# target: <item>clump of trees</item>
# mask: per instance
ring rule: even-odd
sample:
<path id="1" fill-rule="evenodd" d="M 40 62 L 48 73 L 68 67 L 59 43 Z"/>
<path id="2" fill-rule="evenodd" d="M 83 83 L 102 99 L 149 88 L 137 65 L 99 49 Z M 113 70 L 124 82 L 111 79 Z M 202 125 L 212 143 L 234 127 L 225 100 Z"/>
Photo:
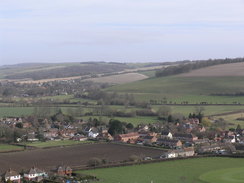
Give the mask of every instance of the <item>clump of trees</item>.
<path id="1" fill-rule="evenodd" d="M 122 134 L 126 133 L 127 130 L 130 130 L 134 128 L 133 124 L 119 121 L 120 120 L 111 119 L 109 122 L 109 127 L 108 132 L 113 136 L 117 134 Z"/>

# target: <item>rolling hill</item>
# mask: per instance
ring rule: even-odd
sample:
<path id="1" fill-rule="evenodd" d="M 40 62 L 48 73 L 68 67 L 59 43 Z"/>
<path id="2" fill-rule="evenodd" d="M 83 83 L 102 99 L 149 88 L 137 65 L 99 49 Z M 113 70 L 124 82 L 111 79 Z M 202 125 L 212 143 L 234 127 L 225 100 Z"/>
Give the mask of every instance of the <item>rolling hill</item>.
<path id="1" fill-rule="evenodd" d="M 163 100 L 167 99 L 167 102 L 178 103 L 184 102 L 186 101 L 194 104 L 203 102 L 212 103 L 224 104 L 226 103 L 230 104 L 237 103 L 244 103 L 244 63 L 234 63 L 232 64 L 224 64 L 203 68 L 204 69 L 192 70 L 191 72 L 177 75 L 170 76 L 149 78 L 144 80 L 122 85 L 119 85 L 109 88 L 108 91 L 116 91 L 122 93 L 133 93 L 137 99 L 144 101 L 155 100 Z"/>

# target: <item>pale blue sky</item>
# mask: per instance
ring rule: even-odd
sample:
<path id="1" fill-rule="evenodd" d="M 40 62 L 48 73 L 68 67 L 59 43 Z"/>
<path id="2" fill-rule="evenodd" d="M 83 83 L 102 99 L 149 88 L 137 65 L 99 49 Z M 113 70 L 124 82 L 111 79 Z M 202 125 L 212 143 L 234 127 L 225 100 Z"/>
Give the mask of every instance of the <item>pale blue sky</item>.
<path id="1" fill-rule="evenodd" d="M 130 62 L 152 62 L 169 61 L 232 57 L 244 57 L 244 0 L 0 0 L 0 65 L 27 62 L 61 62 L 84 61 L 107 61 Z"/>

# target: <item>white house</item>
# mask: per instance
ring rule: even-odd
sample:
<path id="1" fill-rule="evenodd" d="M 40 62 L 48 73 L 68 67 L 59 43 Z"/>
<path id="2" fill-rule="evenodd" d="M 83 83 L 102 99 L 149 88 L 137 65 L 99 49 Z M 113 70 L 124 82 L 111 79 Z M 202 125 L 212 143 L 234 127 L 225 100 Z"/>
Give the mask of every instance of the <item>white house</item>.
<path id="1" fill-rule="evenodd" d="M 88 133 L 88 137 L 91 138 L 96 138 L 99 134 L 98 130 L 95 128 L 90 128 L 90 129 Z"/>
<path id="2" fill-rule="evenodd" d="M 166 153 L 166 158 L 173 158 L 178 157 L 178 154 L 173 151 L 169 152 Z"/>
<path id="3" fill-rule="evenodd" d="M 20 174 L 15 171 L 11 169 L 9 169 L 9 170 L 5 172 L 4 177 L 5 181 L 7 182 L 9 180 L 15 183 L 20 183 L 21 182 L 21 178 Z"/>
<path id="4" fill-rule="evenodd" d="M 163 131 L 161 134 L 161 137 L 164 138 L 173 139 L 173 136 L 171 132 L 167 131 Z"/>
<path id="5" fill-rule="evenodd" d="M 47 176 L 47 173 L 43 170 L 41 170 L 35 167 L 32 167 L 28 172 L 24 173 L 24 178 L 28 180 L 34 180 L 39 178 L 39 179 Z"/>

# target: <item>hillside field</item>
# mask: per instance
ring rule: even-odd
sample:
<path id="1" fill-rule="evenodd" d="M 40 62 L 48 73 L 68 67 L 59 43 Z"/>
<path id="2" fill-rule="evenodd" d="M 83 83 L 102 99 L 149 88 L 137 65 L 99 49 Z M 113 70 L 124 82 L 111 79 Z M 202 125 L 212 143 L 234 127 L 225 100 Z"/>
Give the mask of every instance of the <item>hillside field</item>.
<path id="1" fill-rule="evenodd" d="M 213 104 L 233 104 L 233 102 L 239 102 L 244 104 L 244 96 L 214 96 L 214 94 L 225 93 L 235 93 L 244 91 L 244 77 L 239 76 L 237 77 L 193 77 L 171 76 L 166 77 L 151 78 L 144 80 L 131 83 L 127 84 L 119 85 L 108 88 L 107 91 L 115 91 L 121 93 L 133 93 L 137 100 L 145 101 L 156 100 L 160 101 L 166 98 L 168 102 L 176 103 L 180 103 L 184 101 L 188 101 L 189 103 L 196 104 L 202 102 L 207 102 Z"/>
<path id="2" fill-rule="evenodd" d="M 244 63 L 242 62 L 240 63 L 225 64 L 217 65 L 213 66 L 196 70 L 194 70 L 188 73 L 182 74 L 180 75 L 182 76 L 193 77 L 197 77 L 202 76 L 200 77 L 224 76 L 244 76 Z"/>
<path id="3" fill-rule="evenodd" d="M 243 177 L 244 173 L 244 158 L 202 158 L 198 159 L 179 160 L 156 163 L 141 165 L 123 167 L 113 168 L 100 169 L 85 171 L 78 171 L 84 174 L 95 175 L 101 180 L 100 183 L 161 183 L 165 182 L 170 183 L 243 183 L 244 181 Z"/>
<path id="4" fill-rule="evenodd" d="M 132 82 L 142 80 L 148 78 L 147 76 L 142 74 L 136 73 L 126 73 L 124 74 L 120 74 L 108 76 L 93 78 L 83 80 L 86 81 L 92 81 L 98 83 L 106 83 L 119 84 L 123 84 Z"/>

